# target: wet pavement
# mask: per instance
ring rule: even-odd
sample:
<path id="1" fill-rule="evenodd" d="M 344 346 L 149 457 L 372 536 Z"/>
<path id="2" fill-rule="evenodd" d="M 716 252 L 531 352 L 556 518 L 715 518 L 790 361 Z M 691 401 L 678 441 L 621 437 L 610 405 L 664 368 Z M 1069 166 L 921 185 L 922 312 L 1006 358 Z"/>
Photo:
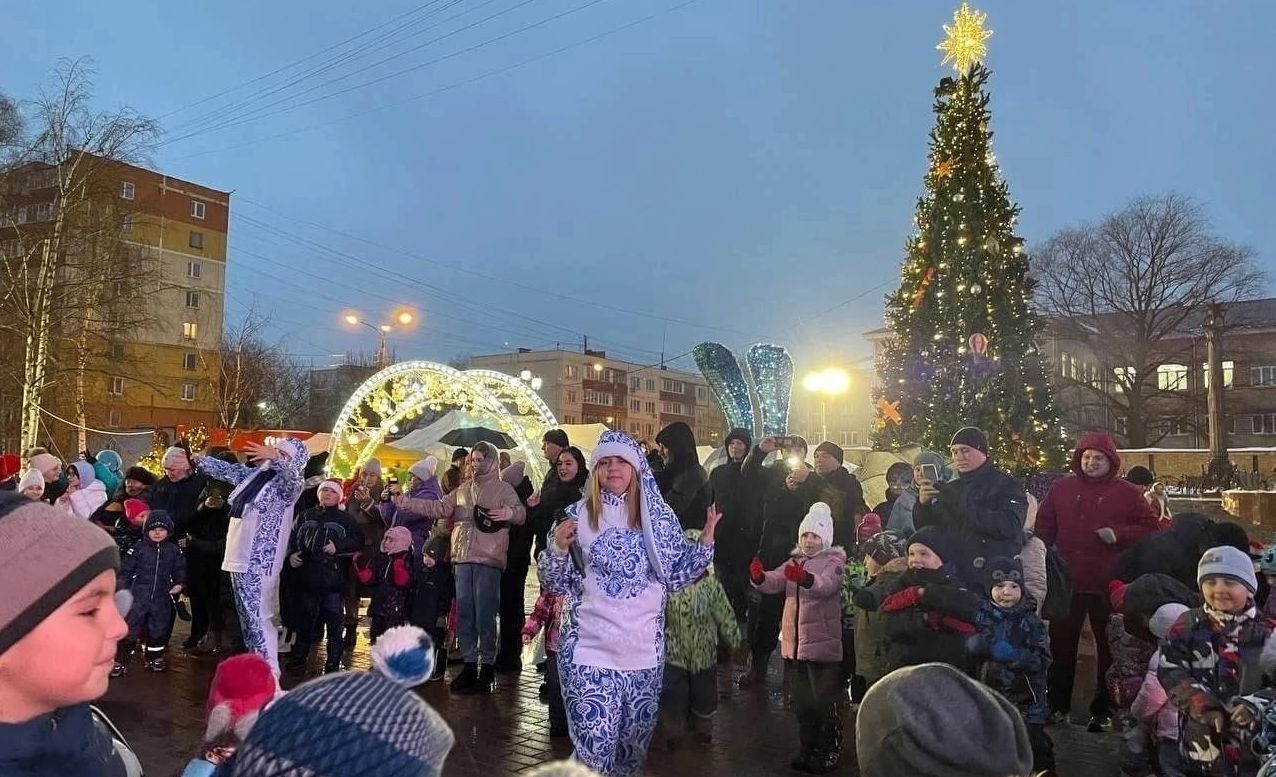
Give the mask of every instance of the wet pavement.
<path id="1" fill-rule="evenodd" d="M 451 696 L 445 683 L 430 683 L 417 690 L 452 726 L 458 741 L 445 766 L 444 777 L 470 777 L 519 774 L 542 762 L 568 757 L 572 749 L 568 739 L 550 739 L 546 708 L 537 698 L 542 675 L 526 666 L 521 674 L 498 677 L 496 692 L 490 696 Z M 160 675 L 145 671 L 136 656 L 126 677 L 113 680 L 101 707 L 123 732 L 143 762 L 148 777 L 168 777 L 179 774 L 185 762 L 197 752 L 204 724 L 204 704 L 217 658 L 187 655 L 177 647 L 170 652 L 169 672 Z M 730 666 L 721 667 L 719 682 L 721 702 L 713 724 L 713 743 L 706 745 L 687 743 L 675 752 L 652 752 L 644 774 L 654 777 L 693 775 L 700 777 L 734 777 L 757 774 L 795 774 L 786 765 L 796 753 L 796 725 L 792 714 L 782 709 L 778 660 L 772 668 L 768 691 L 735 688 L 729 681 Z M 1079 724 L 1051 727 L 1062 777 L 1116 777 L 1116 736 L 1089 734 Z M 853 716 L 848 716 L 842 764 L 835 774 L 855 776 Z M 358 648 L 347 658 L 354 668 L 368 668 L 366 631 L 362 628 Z M 180 622 L 171 644 L 178 646 L 185 637 L 186 624 Z M 1084 722 L 1083 688 L 1078 688 L 1077 720 Z M 293 672 L 284 678 L 288 688 L 305 678 Z M 322 664 L 322 655 L 312 656 L 312 676 Z"/>

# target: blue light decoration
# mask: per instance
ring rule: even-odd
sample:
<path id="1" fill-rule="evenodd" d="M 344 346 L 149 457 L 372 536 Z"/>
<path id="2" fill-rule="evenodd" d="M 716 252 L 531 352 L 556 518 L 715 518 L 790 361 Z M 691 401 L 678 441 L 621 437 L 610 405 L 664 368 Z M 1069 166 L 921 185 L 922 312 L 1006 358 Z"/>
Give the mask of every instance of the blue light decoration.
<path id="1" fill-rule="evenodd" d="M 786 434 L 794 373 L 793 362 L 786 349 L 775 344 L 754 344 L 747 352 L 746 361 L 758 403 L 762 437 Z"/>
<path id="2" fill-rule="evenodd" d="M 693 348 L 693 358 L 709 385 L 730 427 L 747 429 L 751 434 L 755 433 L 755 416 L 748 382 L 735 355 L 724 345 L 714 342 L 703 342 Z"/>

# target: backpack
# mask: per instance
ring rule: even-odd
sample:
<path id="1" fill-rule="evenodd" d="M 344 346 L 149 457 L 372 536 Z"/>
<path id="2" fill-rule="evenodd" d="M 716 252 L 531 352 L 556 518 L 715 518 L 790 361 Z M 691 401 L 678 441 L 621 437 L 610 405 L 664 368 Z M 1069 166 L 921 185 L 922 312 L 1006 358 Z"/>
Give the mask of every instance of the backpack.
<path id="1" fill-rule="evenodd" d="M 1046 564 L 1047 592 L 1042 607 L 1041 618 L 1048 621 L 1067 618 L 1071 610 L 1072 588 L 1069 571 L 1066 563 L 1059 554 L 1055 547 L 1051 546 L 1046 548 Z"/>

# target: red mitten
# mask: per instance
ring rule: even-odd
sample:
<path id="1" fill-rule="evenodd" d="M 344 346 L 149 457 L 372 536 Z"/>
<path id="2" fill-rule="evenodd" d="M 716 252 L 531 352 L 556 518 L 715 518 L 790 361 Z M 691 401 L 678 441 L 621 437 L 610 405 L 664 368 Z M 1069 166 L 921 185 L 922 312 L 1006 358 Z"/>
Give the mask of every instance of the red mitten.
<path id="1" fill-rule="evenodd" d="M 807 574 L 800 564 L 796 561 L 791 561 L 784 567 L 784 572 L 786 579 L 797 584 L 801 584 L 805 581 Z"/>
<path id="2" fill-rule="evenodd" d="M 894 612 L 916 607 L 920 602 L 920 598 L 921 586 L 910 586 L 900 591 L 890 595 L 885 598 L 880 609 L 887 612 Z"/>
<path id="3" fill-rule="evenodd" d="M 405 588 L 409 585 L 411 577 L 410 572 L 406 560 L 402 558 L 398 558 L 393 560 L 391 564 L 391 576 L 393 584 L 397 587 L 401 588 Z"/>
<path id="4" fill-rule="evenodd" d="M 924 616 L 927 626 L 933 630 L 938 631 L 941 629 L 942 622 L 942 618 L 941 614 L 935 611 L 927 611 Z"/>
<path id="5" fill-rule="evenodd" d="M 762 583 L 765 578 L 765 572 L 761 559 L 755 556 L 751 561 L 749 567 L 749 573 L 751 581 L 756 584 Z"/>
<path id="6" fill-rule="evenodd" d="M 944 615 L 940 621 L 943 627 L 948 630 L 956 633 L 969 636 L 977 633 L 977 629 L 973 625 L 966 622 L 950 616 Z"/>

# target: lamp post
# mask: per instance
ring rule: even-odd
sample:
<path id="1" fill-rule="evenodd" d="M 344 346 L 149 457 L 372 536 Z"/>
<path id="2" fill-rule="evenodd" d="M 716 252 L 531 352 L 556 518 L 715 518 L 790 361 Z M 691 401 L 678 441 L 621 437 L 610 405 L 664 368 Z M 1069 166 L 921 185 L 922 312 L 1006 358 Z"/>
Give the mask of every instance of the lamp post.
<path id="1" fill-rule="evenodd" d="M 828 368 L 823 370 L 811 372 L 805 376 L 802 385 L 805 390 L 820 395 L 822 419 L 822 440 L 828 440 L 827 413 L 827 401 L 843 394 L 850 388 L 850 378 L 847 372 L 839 368 Z"/>
<path id="2" fill-rule="evenodd" d="M 364 320 L 356 313 L 346 313 L 344 317 L 345 322 L 353 326 L 362 326 L 376 332 L 379 338 L 379 344 L 377 356 L 377 369 L 384 369 L 389 363 L 387 344 L 387 334 L 394 329 L 394 325 L 387 323 L 376 326 Z M 416 317 L 411 311 L 402 310 L 395 314 L 394 319 L 401 329 L 415 323 Z"/>

